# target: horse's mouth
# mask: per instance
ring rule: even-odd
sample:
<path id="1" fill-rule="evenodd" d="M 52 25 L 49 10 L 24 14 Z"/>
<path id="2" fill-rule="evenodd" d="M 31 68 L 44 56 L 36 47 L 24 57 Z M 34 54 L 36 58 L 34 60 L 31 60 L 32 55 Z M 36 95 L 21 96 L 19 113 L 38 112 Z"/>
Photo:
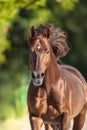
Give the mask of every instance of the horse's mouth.
<path id="1" fill-rule="evenodd" d="M 42 85 L 43 83 L 44 78 L 39 78 L 41 79 L 35 78 L 37 79 L 32 79 L 34 85 L 37 86 L 37 87 Z"/>
<path id="2" fill-rule="evenodd" d="M 41 86 L 43 83 L 44 78 L 45 74 L 43 71 L 38 72 L 34 71 L 31 73 L 31 74 L 33 85 L 39 87 L 37 86 Z"/>

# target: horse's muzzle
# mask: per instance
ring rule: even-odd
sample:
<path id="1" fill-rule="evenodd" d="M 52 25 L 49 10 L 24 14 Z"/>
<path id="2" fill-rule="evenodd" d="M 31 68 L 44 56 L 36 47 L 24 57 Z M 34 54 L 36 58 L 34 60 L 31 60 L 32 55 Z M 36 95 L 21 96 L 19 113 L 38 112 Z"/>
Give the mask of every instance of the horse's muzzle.
<path id="1" fill-rule="evenodd" d="M 37 86 L 41 86 L 43 82 L 44 78 L 44 72 L 40 72 L 42 71 L 38 72 L 35 71 L 31 73 L 32 80 L 34 85 Z"/>

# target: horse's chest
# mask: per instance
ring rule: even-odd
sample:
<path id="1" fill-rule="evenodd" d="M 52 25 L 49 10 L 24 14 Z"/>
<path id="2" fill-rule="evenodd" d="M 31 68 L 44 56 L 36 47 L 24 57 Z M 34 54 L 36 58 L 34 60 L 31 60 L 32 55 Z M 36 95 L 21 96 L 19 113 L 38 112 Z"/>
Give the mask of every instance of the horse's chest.
<path id="1" fill-rule="evenodd" d="M 36 97 L 35 99 L 34 110 L 36 112 L 36 116 L 38 113 L 38 116 L 41 116 L 42 113 L 46 113 L 47 109 L 47 104 L 46 99 L 39 97 L 40 98 Z"/>
<path id="2" fill-rule="evenodd" d="M 61 115 L 59 109 L 59 105 L 55 100 L 53 97 L 54 96 L 51 96 L 47 98 L 47 109 L 46 113 L 41 115 L 41 116 L 44 121 L 44 122 L 49 123 L 50 121 L 51 125 L 53 123 L 57 123 L 59 118 L 60 121 L 59 115 L 60 116 Z"/>
<path id="3" fill-rule="evenodd" d="M 51 120 L 52 119 L 57 116 L 59 115 L 58 106 L 58 105 L 55 101 L 53 97 L 49 97 L 48 99 L 46 94 L 42 95 L 44 96 L 34 97 L 30 97 L 32 98 L 32 102 L 30 104 L 31 108 L 30 106 L 32 112 L 36 115 L 38 116 L 42 116 L 43 118 L 47 117 L 50 118 L 51 116 Z"/>
<path id="4" fill-rule="evenodd" d="M 54 123 L 58 122 L 58 119 L 57 118 L 60 114 L 56 106 L 54 106 L 54 102 L 52 102 L 49 104 L 48 105 L 48 101 L 43 99 L 38 98 L 34 99 L 36 100 L 35 103 L 34 108 L 33 106 L 33 110 L 32 108 L 34 114 L 40 117 L 45 121 L 43 122 L 49 123 L 47 122 L 53 123 L 54 121 Z"/>
<path id="5" fill-rule="evenodd" d="M 43 114 L 46 113 L 47 109 L 47 96 L 45 91 L 41 89 L 39 89 L 37 93 L 35 94 L 37 95 L 30 94 L 29 98 L 30 96 L 29 101 L 29 108 L 31 112 L 38 116 L 41 116 L 42 112 Z"/>

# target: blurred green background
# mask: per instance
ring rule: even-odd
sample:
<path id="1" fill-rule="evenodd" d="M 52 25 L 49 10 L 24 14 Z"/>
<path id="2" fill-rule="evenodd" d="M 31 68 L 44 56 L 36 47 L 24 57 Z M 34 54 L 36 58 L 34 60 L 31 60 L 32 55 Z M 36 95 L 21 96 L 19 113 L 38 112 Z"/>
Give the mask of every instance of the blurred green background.
<path id="1" fill-rule="evenodd" d="M 72 65 L 79 69 L 82 74 L 83 74 L 86 79 L 87 75 L 87 24 L 87 0 L 0 0 L 0 120 L 3 120 L 12 117 L 17 117 L 21 116 L 25 113 L 26 109 L 26 100 L 27 90 L 30 79 L 28 61 L 28 52 L 27 37 L 29 28 L 33 25 L 36 26 L 47 23 L 53 23 L 55 26 L 60 27 L 65 30 L 68 34 L 69 40 L 71 44 L 72 48 L 71 52 L 64 58 L 62 58 L 62 61 L 66 64 Z"/>

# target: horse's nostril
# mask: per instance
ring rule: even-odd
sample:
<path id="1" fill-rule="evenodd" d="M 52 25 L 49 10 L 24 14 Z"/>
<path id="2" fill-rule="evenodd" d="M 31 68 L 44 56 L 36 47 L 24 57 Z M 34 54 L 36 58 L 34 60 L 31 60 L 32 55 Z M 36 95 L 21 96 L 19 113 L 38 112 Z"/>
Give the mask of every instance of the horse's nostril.
<path id="1" fill-rule="evenodd" d="M 44 73 L 41 73 L 42 78 L 44 75 Z"/>
<path id="2" fill-rule="evenodd" d="M 31 73 L 32 78 L 35 79 L 35 77 L 34 73 Z"/>

